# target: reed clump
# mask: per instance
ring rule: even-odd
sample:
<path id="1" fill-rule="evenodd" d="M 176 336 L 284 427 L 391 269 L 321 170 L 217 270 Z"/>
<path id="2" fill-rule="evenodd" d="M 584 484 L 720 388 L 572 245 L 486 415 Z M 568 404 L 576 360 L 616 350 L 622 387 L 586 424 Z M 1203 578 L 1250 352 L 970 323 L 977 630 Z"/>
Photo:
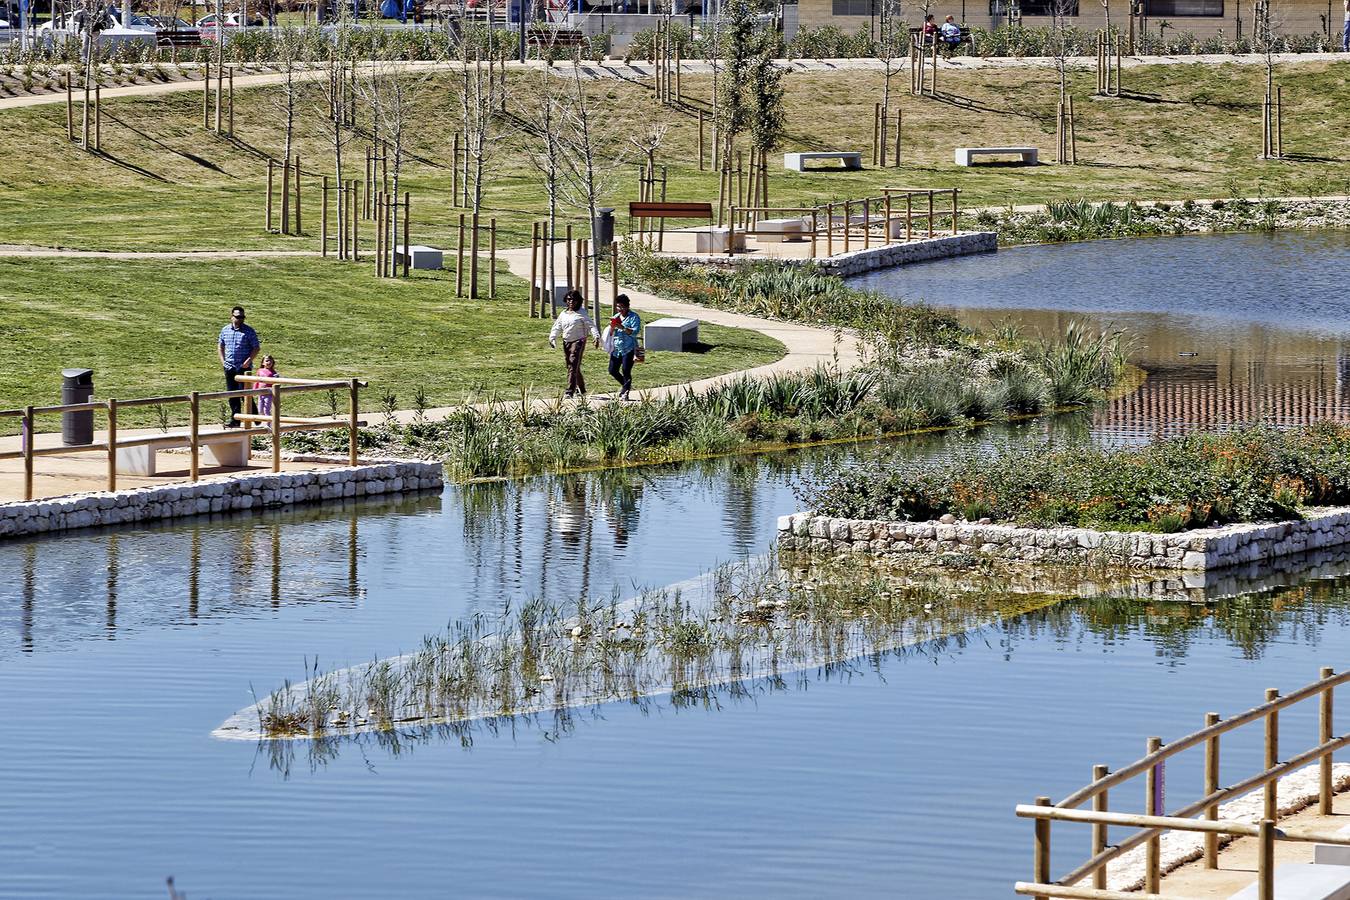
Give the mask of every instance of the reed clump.
<path id="1" fill-rule="evenodd" d="M 479 613 L 453 623 L 444 632 L 426 636 L 416 652 L 336 672 L 309 671 L 309 679 L 300 687 L 288 683 L 254 707 L 258 732 L 267 737 L 316 737 L 520 715 L 620 701 L 638 702 L 654 694 L 692 697 L 719 686 L 829 664 L 964 633 L 1010 609 L 1008 599 L 963 597 L 897 576 L 860 560 L 833 560 L 794 577 L 764 557 L 723 567 L 686 590 L 655 590 L 630 601 L 581 599 L 563 604 L 533 599 L 491 619 Z"/>

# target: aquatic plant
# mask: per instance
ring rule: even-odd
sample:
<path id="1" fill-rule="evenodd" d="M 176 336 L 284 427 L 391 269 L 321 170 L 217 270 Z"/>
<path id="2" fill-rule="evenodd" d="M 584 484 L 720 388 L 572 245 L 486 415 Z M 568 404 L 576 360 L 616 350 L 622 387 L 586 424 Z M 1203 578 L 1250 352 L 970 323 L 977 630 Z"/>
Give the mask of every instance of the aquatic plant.
<path id="1" fill-rule="evenodd" d="M 1012 607 L 1026 608 L 1026 598 L 1014 600 L 992 592 L 974 599 L 924 585 L 854 559 L 834 560 L 808 573 L 789 574 L 765 557 L 726 566 L 684 587 L 649 592 L 627 602 L 582 598 L 567 604 L 532 599 L 492 620 L 478 613 L 453 623 L 444 632 L 426 636 L 416 652 L 328 674 L 309 668 L 310 680 L 298 687 L 288 683 L 246 712 L 259 733 L 268 737 L 319 736 L 479 719 L 617 701 L 636 702 L 657 692 L 687 699 L 720 685 L 827 664 L 962 633 Z"/>
<path id="2" fill-rule="evenodd" d="M 1141 448 L 1107 449 L 1085 446 L 1065 447 L 1052 444 L 975 449 L 922 463 L 893 454 L 879 454 L 812 483 L 802 501 L 820 514 L 858 519 L 929 520 L 948 514 L 1038 525 L 1064 525 L 1168 532 L 1215 524 L 1296 519 L 1304 506 L 1350 504 L 1350 427 L 1324 422 L 1291 432 L 1255 426 L 1226 433 L 1189 435 L 1155 442 Z"/>

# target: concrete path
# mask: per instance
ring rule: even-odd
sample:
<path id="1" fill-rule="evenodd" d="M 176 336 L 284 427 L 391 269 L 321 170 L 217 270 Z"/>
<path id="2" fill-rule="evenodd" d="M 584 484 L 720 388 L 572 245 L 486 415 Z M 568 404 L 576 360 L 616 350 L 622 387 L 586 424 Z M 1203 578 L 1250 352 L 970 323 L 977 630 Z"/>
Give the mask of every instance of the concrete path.
<path id="1" fill-rule="evenodd" d="M 953 72 L 1002 69 L 1054 69 L 1058 63 L 1053 57 L 965 57 L 939 58 L 939 69 Z M 1123 57 L 1122 68 L 1156 65 L 1208 64 L 1265 65 L 1265 57 L 1259 54 L 1182 54 L 1176 55 Z M 887 63 L 875 58 L 777 60 L 789 72 L 819 73 L 883 71 Z M 583 62 L 583 76 L 589 79 L 647 80 L 652 76 L 653 67 L 639 59 L 631 62 L 614 59 L 601 62 Z M 203 90 L 200 78 L 103 88 L 102 96 L 107 99 L 161 95 Z M 61 103 L 65 100 L 64 90 L 42 94 L 0 98 L 0 111 Z M 1274 55 L 1275 62 L 1281 66 L 1350 60 L 1344 53 L 1290 53 Z M 239 89 L 277 85 L 286 79 L 282 73 L 235 74 L 235 87 Z M 562 77 L 570 74 L 572 68 L 564 63 L 549 67 L 537 59 L 525 63 L 507 62 L 508 70 L 525 71 L 546 69 Z M 403 62 L 403 71 L 457 71 L 462 66 L 458 62 Z M 706 75 L 712 73 L 712 65 L 699 59 L 681 63 L 681 72 L 690 75 Z M 1067 58 L 1066 66 L 1076 69 L 1095 68 L 1096 58 L 1083 56 Z M 296 73 L 298 80 L 315 80 L 325 77 L 324 69 Z M 890 62 L 892 73 L 908 70 L 908 59 L 897 59 Z"/>
<path id="2" fill-rule="evenodd" d="M 320 255 L 319 250 L 193 250 L 167 251 L 103 251 L 0 244 L 0 257 L 55 258 L 85 258 L 119 260 L 154 259 L 248 259 L 262 257 L 307 257 Z"/>

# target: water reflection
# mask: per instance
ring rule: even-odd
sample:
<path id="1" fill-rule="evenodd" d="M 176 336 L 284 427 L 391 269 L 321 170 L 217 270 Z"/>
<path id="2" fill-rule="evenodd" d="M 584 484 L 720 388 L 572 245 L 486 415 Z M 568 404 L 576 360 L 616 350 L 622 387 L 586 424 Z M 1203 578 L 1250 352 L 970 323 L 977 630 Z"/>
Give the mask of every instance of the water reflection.
<path id="1" fill-rule="evenodd" d="M 1350 420 L 1350 285 L 1342 276 L 1350 265 L 1350 232 L 1329 231 L 1239 235 L 1214 235 L 1015 248 L 991 255 L 930 263 L 862 276 L 857 283 L 904 297 L 926 299 L 940 306 L 956 308 L 964 321 L 977 327 L 1012 319 L 1031 333 L 1060 334 L 1071 320 L 1086 320 L 1099 328 L 1124 328 L 1142 344 L 1136 359 L 1151 375 L 1139 390 L 1115 400 L 1098 412 L 1093 423 L 1099 434 L 1132 438 L 1259 421 L 1296 426 L 1324 419 Z"/>
<path id="2" fill-rule="evenodd" d="M 361 594 L 362 526 L 382 516 L 398 516 L 440 508 L 440 497 L 426 495 L 390 500 L 337 502 L 300 510 L 270 511 L 249 517 L 225 516 L 100 532 L 78 533 L 13 543 L 2 551 L 17 563 L 17 605 L 5 602 L 6 591 L 0 590 L 0 636 L 11 632 L 23 653 L 91 638 L 114 640 L 126 629 L 195 623 L 202 618 L 252 614 L 260 609 L 316 602 L 354 603 Z"/>

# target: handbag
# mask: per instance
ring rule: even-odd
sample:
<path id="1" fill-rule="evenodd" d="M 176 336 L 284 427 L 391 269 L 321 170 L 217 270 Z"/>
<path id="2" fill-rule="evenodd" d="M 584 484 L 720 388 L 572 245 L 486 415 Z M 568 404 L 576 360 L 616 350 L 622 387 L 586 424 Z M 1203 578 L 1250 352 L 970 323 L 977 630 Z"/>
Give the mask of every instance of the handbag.
<path id="1" fill-rule="evenodd" d="M 614 350 L 614 336 L 612 326 L 607 325 L 602 333 L 602 347 L 606 353 L 612 355 Z"/>

